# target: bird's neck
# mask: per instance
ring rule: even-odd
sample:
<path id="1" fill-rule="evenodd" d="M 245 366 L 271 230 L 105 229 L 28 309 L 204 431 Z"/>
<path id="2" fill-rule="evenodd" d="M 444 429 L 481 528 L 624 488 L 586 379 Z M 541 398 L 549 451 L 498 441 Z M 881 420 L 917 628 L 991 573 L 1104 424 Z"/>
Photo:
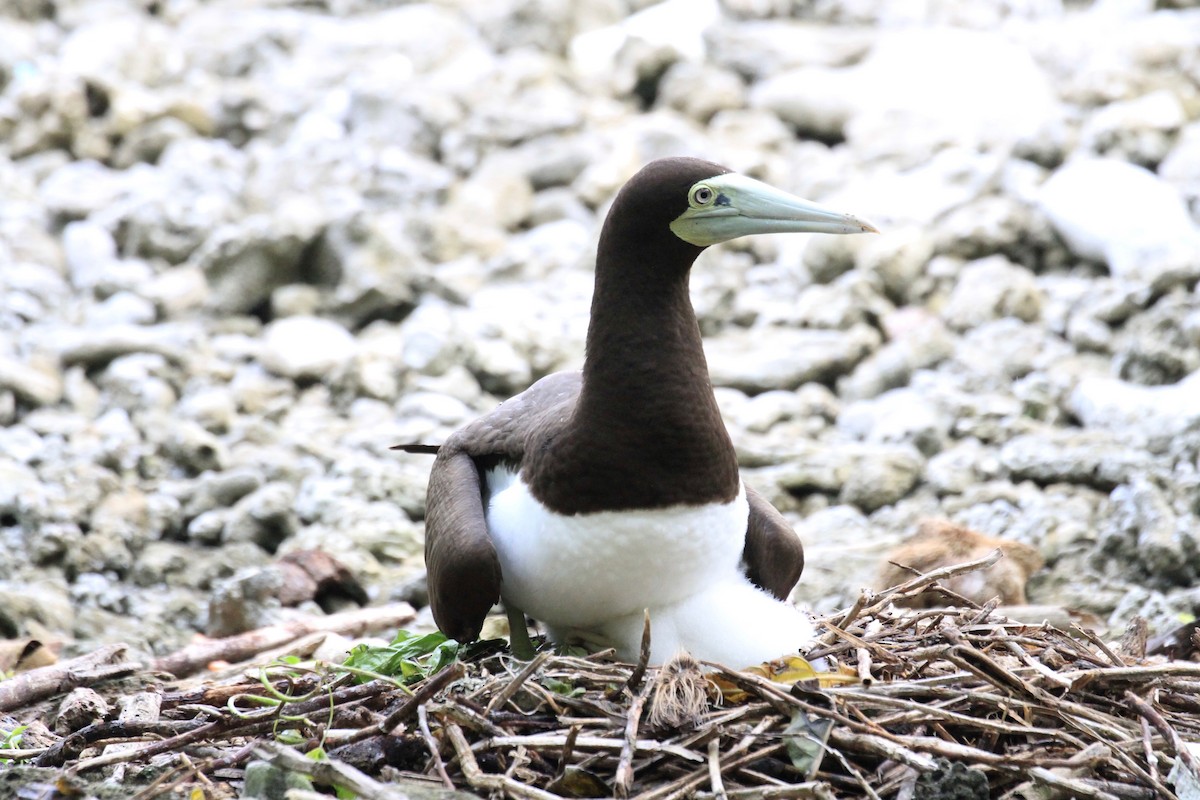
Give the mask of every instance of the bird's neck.
<path id="1" fill-rule="evenodd" d="M 698 250 L 673 274 L 662 266 L 679 262 L 639 250 L 640 263 L 630 263 L 601 249 L 593 299 L 581 393 L 576 414 L 575 434 L 594 451 L 588 459 L 592 467 L 601 471 L 628 470 L 611 478 L 635 484 L 622 490 L 626 507 L 649 507 L 733 500 L 740 484 L 736 456 L 713 395 L 699 328 L 688 292 L 688 269 Z M 603 430 L 603 440 L 589 433 Z"/>
<path id="2" fill-rule="evenodd" d="M 581 411 L 586 414 L 618 414 L 669 427 L 686 426 L 716 409 L 700 335 L 685 277 L 668 283 L 648 281 L 634 289 L 629 281 L 618 287 L 598 278 L 593 297 L 583 373 Z"/>

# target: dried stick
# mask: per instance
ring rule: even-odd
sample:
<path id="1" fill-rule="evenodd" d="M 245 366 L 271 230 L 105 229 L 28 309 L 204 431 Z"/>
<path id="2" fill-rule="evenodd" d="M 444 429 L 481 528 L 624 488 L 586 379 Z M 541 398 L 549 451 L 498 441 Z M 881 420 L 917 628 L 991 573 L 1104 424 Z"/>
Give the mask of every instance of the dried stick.
<path id="1" fill-rule="evenodd" d="M 525 682 L 541 668 L 549 657 L 549 653 L 543 652 L 533 657 L 512 680 L 506 683 L 495 695 L 485 708 L 485 715 L 489 715 L 497 709 L 502 707 L 507 701 L 513 697 Z"/>
<path id="2" fill-rule="evenodd" d="M 1126 666 L 1125 661 L 1097 636 L 1094 632 L 1075 623 L 1072 623 L 1071 630 L 1084 637 L 1102 652 L 1110 661 L 1114 666 L 1119 668 Z"/>
<path id="3" fill-rule="evenodd" d="M 1121 800 L 1117 796 L 1086 782 L 1055 773 L 1050 770 L 1040 767 L 1031 767 L 1028 774 L 1036 781 L 1058 789 L 1066 790 L 1071 793 L 1070 797 L 1083 798 L 1095 798 L 1095 800 Z"/>
<path id="4" fill-rule="evenodd" d="M 178 750 L 197 742 L 224 737 L 256 735 L 278 726 L 286 727 L 285 723 L 273 714 L 266 717 L 257 717 L 251 720 L 223 717 L 170 737 L 127 752 L 102 755 L 76 764 L 73 769 L 80 771 Z M 327 714 L 330 706 L 360 700 L 380 693 L 392 685 L 381 681 L 374 681 L 367 684 L 346 687 L 286 706 L 289 716 L 298 717 L 315 713 Z M 42 755 L 36 762 L 36 766 L 61 766 L 68 760 L 76 757 L 87 743 L 81 732 L 68 737 Z M 292 727 L 300 723 L 291 722 Z"/>
<path id="5" fill-rule="evenodd" d="M 396 603 L 382 607 L 357 609 L 321 617 L 314 616 L 270 626 L 220 639 L 212 639 L 193 643 L 174 653 L 155 660 L 152 665 L 153 669 L 181 677 L 189 676 L 214 661 L 240 662 L 253 657 L 264 651 L 282 646 L 303 636 L 319 632 L 333 632 L 349 636 L 360 635 L 367 631 L 399 627 L 415 618 L 415 611 L 408 603 Z"/>
<path id="6" fill-rule="evenodd" d="M 390 732 L 443 689 L 463 675 L 465 669 L 462 663 L 456 661 L 421 683 L 417 690 L 407 697 L 380 721 L 342 736 L 329 736 L 326 740 L 326 747 L 331 748 L 346 745 Z"/>
<path id="7" fill-rule="evenodd" d="M 446 722 L 445 729 L 456 752 L 463 775 L 472 788 L 488 793 L 499 792 L 526 800 L 561 800 L 559 796 L 541 789 L 521 783 L 508 776 L 485 773 L 479 766 L 461 728 L 453 722 Z"/>
<path id="8" fill-rule="evenodd" d="M 626 714 L 626 722 L 620 755 L 614 781 L 614 794 L 619 798 L 627 798 L 634 781 L 634 771 L 632 763 L 637 746 L 637 737 L 643 708 L 653 684 L 644 684 L 631 701 Z"/>
<path id="9" fill-rule="evenodd" d="M 989 568 L 1003 558 L 1003 554 L 998 548 L 981 558 L 960 564 L 943 567 L 916 577 L 900 585 L 886 589 L 876 594 L 868 610 L 873 611 L 889 602 L 892 597 L 915 594 L 936 582 L 978 570 Z"/>
<path id="10" fill-rule="evenodd" d="M 1148 682 L 1152 679 L 1163 677 L 1200 677 L 1200 663 L 1188 662 L 1173 662 L 1164 664 L 1149 666 L 1113 667 L 1065 672 L 1062 677 L 1071 681 L 1071 688 L 1074 692 L 1094 681 L 1127 680 Z"/>
<path id="11" fill-rule="evenodd" d="M 455 788 L 445 769 L 445 765 L 440 754 L 440 748 L 429 727 L 427 708 L 425 704 L 417 706 L 418 726 L 422 736 L 430 752 L 434 767 L 446 788 L 451 790 Z"/>
<path id="12" fill-rule="evenodd" d="M 796 784 L 788 784 L 773 786 L 763 786 L 730 790 L 725 793 L 726 800 L 837 800 L 827 783 L 814 781 Z M 715 800 L 713 793 L 697 792 L 695 797 L 699 800 Z"/>
<path id="13" fill-rule="evenodd" d="M 613 688 L 606 695 L 606 699 L 615 700 L 627 689 L 632 693 L 637 693 L 645 676 L 648 666 L 651 649 L 651 622 L 649 610 L 645 608 L 644 613 L 643 630 L 640 645 L 638 662 L 630 673 L 627 679 L 621 686 Z"/>
<path id="14" fill-rule="evenodd" d="M 637 795 L 635 800 L 673 800 L 687 796 L 709 779 L 707 759 L 703 759 L 705 765 L 694 772 L 684 776 L 673 782 Z M 781 742 L 742 755 L 725 763 L 726 771 L 734 771 L 748 764 L 770 756 L 785 747 Z"/>
<path id="15" fill-rule="evenodd" d="M 55 664 L 30 670 L 0 682 L 0 712 L 7 712 L 71 689 L 106 679 L 131 674 L 142 667 L 139 663 L 122 661 L 127 649 L 126 644 L 114 644 L 102 647 L 92 653 Z"/>
<path id="16" fill-rule="evenodd" d="M 857 664 L 857 674 L 863 686 L 869 688 L 873 682 L 873 678 L 871 674 L 871 658 L 869 649 L 865 646 L 856 648 Z"/>
<path id="17" fill-rule="evenodd" d="M 329 757 L 319 760 L 312 759 L 289 747 L 270 741 L 266 741 L 259 744 L 254 751 L 259 757 L 282 769 L 307 775 L 321 783 L 343 787 L 351 791 L 361 800 L 409 800 L 408 794 L 377 781 L 346 763 Z"/>
<path id="18" fill-rule="evenodd" d="M 709 780 L 713 795 L 718 800 L 728 800 L 721 774 L 720 753 L 720 740 L 718 736 L 710 740 L 707 748 Z"/>
<path id="19" fill-rule="evenodd" d="M 933 758 L 913 751 L 901 744 L 871 733 L 857 733 L 834 726 L 830 733 L 830 742 L 839 750 L 843 749 L 858 752 L 864 752 L 883 757 L 914 768 L 921 772 L 929 772 L 936 768 L 936 763 Z"/>
<path id="20" fill-rule="evenodd" d="M 625 745 L 625 738 L 590 735 L 577 735 L 571 740 L 571 734 L 547 733 L 523 736 L 503 735 L 491 736 L 476 745 L 482 749 L 506 749 L 523 746 L 530 749 L 566 747 L 569 739 L 573 749 L 621 752 Z M 638 739 L 632 744 L 636 753 L 669 754 L 688 761 L 703 763 L 704 757 L 693 751 L 679 745 L 650 739 Z"/>
<path id="21" fill-rule="evenodd" d="M 866 780 L 859 769 L 853 765 L 839 749 L 826 747 L 826 751 L 835 757 L 858 784 L 870 800 L 881 800 L 880 796 L 875 791 Z"/>
<path id="22" fill-rule="evenodd" d="M 1180 760 L 1195 776 L 1200 777 L 1200 771 L 1190 749 L 1182 740 L 1179 735 L 1153 706 L 1131 691 L 1125 691 L 1124 696 L 1137 712 L 1151 724 L 1170 745 Z"/>

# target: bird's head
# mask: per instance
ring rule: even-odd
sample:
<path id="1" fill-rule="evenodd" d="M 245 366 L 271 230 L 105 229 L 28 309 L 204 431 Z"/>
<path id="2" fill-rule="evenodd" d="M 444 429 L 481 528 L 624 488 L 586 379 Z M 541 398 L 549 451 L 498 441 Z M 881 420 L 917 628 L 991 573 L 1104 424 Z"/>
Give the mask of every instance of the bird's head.
<path id="1" fill-rule="evenodd" d="M 670 231 L 673 238 L 698 249 L 751 234 L 788 232 L 846 234 L 878 231 L 873 225 L 859 219 L 777 189 L 713 163 L 694 158 L 676 157 L 659 159 L 649 163 L 628 181 L 610 210 L 610 221 L 619 214 L 622 224 L 644 245 Z"/>

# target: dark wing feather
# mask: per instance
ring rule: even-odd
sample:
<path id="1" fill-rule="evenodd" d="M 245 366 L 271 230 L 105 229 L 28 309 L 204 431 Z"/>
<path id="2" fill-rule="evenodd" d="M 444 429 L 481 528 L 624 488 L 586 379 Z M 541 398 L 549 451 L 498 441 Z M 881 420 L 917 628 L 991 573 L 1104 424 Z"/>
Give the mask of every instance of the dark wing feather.
<path id="1" fill-rule="evenodd" d="M 430 604 L 436 624 L 447 635 L 464 642 L 477 638 L 489 609 L 500 599 L 502 578 L 500 564 L 486 522 L 486 504 L 483 470 L 503 462 L 518 470 L 525 452 L 569 418 L 581 385 L 579 373 L 557 373 L 540 380 L 523 393 L 507 401 L 488 414 L 454 433 L 438 450 L 427 490 L 425 548 Z M 402 447 L 409 452 L 425 452 L 425 448 Z"/>
<path id="2" fill-rule="evenodd" d="M 426 558 L 430 603 L 437 626 L 450 637 L 466 642 L 477 638 L 486 614 L 499 597 L 501 578 L 499 562 L 486 527 L 479 472 L 471 457 L 461 452 L 448 453 L 444 448 L 433 467 L 428 488 L 426 518 Z"/>
<path id="3" fill-rule="evenodd" d="M 420 443 L 409 443 L 405 444 L 392 445 L 389 449 L 413 454 L 419 454 L 436 455 L 441 449 L 441 445 L 432 445 Z"/>
<path id="4" fill-rule="evenodd" d="M 803 548 L 799 538 L 782 514 L 757 492 L 747 486 L 746 491 L 749 504 L 749 519 L 743 554 L 747 577 L 755 584 L 781 600 L 786 600 L 802 573 L 804 564 Z"/>

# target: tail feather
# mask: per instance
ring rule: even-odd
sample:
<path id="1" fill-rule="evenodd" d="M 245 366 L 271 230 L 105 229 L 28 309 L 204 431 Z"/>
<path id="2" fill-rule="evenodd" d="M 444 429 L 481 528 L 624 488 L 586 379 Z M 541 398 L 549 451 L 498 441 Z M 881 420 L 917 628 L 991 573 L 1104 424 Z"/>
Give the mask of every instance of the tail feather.
<path id="1" fill-rule="evenodd" d="M 440 445 L 434 445 L 419 443 L 405 443 L 391 446 L 389 449 L 408 453 L 419 454 L 437 455 L 440 450 Z"/>

